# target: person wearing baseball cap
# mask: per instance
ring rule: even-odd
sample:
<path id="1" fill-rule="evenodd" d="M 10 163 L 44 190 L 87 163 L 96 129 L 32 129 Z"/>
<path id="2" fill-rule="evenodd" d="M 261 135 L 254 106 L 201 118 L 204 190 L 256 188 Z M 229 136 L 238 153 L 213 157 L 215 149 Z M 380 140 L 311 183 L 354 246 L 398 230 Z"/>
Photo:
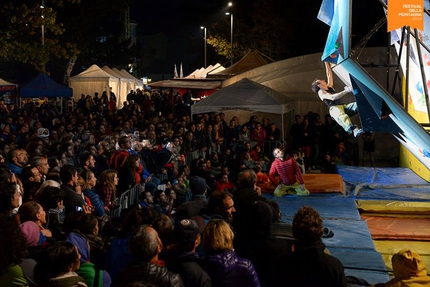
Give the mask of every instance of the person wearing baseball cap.
<path id="1" fill-rule="evenodd" d="M 176 222 L 173 232 L 173 243 L 170 249 L 170 254 L 169 252 L 170 259 L 167 267 L 172 272 L 179 274 L 183 280 L 185 286 L 201 286 L 208 287 L 212 286 L 211 279 L 203 267 L 204 266 L 204 262 L 196 251 L 201 242 L 201 234 L 205 228 L 206 224 L 203 218 L 199 216 L 194 216 L 189 219 L 183 219 Z"/>

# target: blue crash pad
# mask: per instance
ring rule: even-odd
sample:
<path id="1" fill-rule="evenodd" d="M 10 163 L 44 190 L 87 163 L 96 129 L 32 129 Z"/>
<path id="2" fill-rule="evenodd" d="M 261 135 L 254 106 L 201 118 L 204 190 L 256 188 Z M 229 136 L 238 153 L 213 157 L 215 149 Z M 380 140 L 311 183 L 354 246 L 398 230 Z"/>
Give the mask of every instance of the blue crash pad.
<path id="1" fill-rule="evenodd" d="M 342 165 L 336 165 L 338 172 L 342 177 L 344 181 L 350 184 L 356 185 L 366 183 L 370 184 L 383 185 L 399 185 L 406 184 L 425 185 L 429 183 L 420 177 L 409 168 L 396 167 L 398 168 L 381 168 L 365 167 L 361 167 Z"/>
<path id="2" fill-rule="evenodd" d="M 389 276 L 385 266 L 385 264 L 380 253 L 376 251 L 368 250 L 361 250 L 338 248 L 329 248 L 331 255 L 339 259 L 342 263 L 345 269 L 345 275 L 353 276 L 364 279 L 371 284 L 381 283 L 389 281 Z"/>
<path id="3" fill-rule="evenodd" d="M 359 220 L 361 219 L 353 198 L 348 198 L 336 193 L 333 194 L 323 193 L 321 194 L 314 194 L 304 197 L 300 197 L 293 195 L 289 195 L 281 197 L 277 197 L 269 194 L 264 194 L 268 199 L 276 201 L 279 205 L 283 215 L 283 219 L 287 220 L 288 218 L 292 219 L 299 208 L 306 205 L 314 207 L 324 219 L 328 219 L 332 218 L 337 219 L 342 219 Z"/>

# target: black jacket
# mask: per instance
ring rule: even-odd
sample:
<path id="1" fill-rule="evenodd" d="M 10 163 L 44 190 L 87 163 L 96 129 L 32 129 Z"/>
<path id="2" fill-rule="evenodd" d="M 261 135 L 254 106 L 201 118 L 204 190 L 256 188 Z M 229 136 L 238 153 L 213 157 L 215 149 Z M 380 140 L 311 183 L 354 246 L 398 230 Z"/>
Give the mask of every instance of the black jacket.
<path id="1" fill-rule="evenodd" d="M 191 217 L 199 214 L 201 209 L 203 208 L 207 208 L 208 204 L 208 202 L 206 199 L 205 195 L 193 195 L 190 201 L 183 203 L 177 208 L 175 216 L 175 221 L 179 221 L 183 219 L 187 219 L 191 218 Z"/>
<path id="2" fill-rule="evenodd" d="M 77 194 L 73 186 L 72 186 L 68 184 L 62 184 L 61 187 L 61 191 L 62 189 L 65 193 L 64 202 L 66 217 L 67 217 L 72 213 L 76 212 L 76 207 L 81 207 L 85 204 L 84 200 L 81 196 Z"/>
<path id="3" fill-rule="evenodd" d="M 167 268 L 152 263 L 142 262 L 135 262 L 120 271 L 119 271 L 112 283 L 111 287 L 120 287 L 125 286 L 134 282 L 142 281 L 156 285 L 158 287 L 183 287 L 184 285 L 181 277 L 177 274 L 169 272 Z"/>
<path id="4" fill-rule="evenodd" d="M 205 270 L 205 261 L 199 257 L 196 252 L 185 252 L 185 253 L 173 255 L 169 262 L 168 266 L 169 270 L 180 275 L 183 281 L 185 286 L 190 287 L 211 287 L 212 285 L 211 278 Z"/>
<path id="5" fill-rule="evenodd" d="M 275 285 L 273 286 L 312 287 L 342 287 L 346 286 L 346 280 L 342 263 L 336 258 L 324 252 L 325 246 L 321 240 L 318 240 L 309 246 L 301 246 L 299 242 L 295 246 L 295 251 L 286 255 L 278 261 L 277 268 L 277 277 L 274 281 L 281 285 Z"/>
<path id="6" fill-rule="evenodd" d="M 234 203 L 236 211 L 233 215 L 233 227 L 236 232 L 242 232 L 242 230 L 246 229 L 249 224 L 249 214 L 247 210 L 255 201 L 261 201 L 270 205 L 269 200 L 265 197 L 261 195 L 258 195 L 257 191 L 252 188 L 244 188 L 238 190 L 234 192 Z M 272 216 L 273 218 L 274 211 L 272 207 L 272 212 L 273 212 Z"/>

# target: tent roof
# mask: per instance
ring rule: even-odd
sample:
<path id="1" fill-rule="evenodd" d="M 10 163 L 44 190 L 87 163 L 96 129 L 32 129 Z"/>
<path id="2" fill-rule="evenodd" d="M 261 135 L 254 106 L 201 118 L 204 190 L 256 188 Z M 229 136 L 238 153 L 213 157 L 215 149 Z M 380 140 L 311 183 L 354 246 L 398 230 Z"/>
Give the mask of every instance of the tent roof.
<path id="1" fill-rule="evenodd" d="M 50 98 L 59 97 L 72 97 L 73 91 L 71 88 L 61 85 L 53 80 L 48 76 L 44 73 L 40 73 L 39 75 L 28 84 L 22 87 L 20 91 L 20 98 L 29 98 L 46 97 Z"/>
<path id="2" fill-rule="evenodd" d="M 106 65 L 101 68 L 101 69 L 107 73 L 117 78 L 124 78 L 121 74 L 115 71 Z"/>
<path id="3" fill-rule="evenodd" d="M 143 82 L 141 79 L 137 78 L 131 74 L 126 70 L 124 69 L 122 69 L 119 71 L 125 78 L 134 80 L 140 82 L 144 83 Z M 114 68 L 112 69 L 115 71 L 118 69 Z"/>
<path id="4" fill-rule="evenodd" d="M 196 89 L 211 90 L 218 89 L 221 85 L 222 81 L 218 80 L 202 79 L 188 79 L 184 78 L 186 79 L 181 79 L 167 80 L 150 83 L 147 85 L 153 88 L 175 88 L 192 89 Z"/>
<path id="5" fill-rule="evenodd" d="M 70 77 L 69 81 L 73 81 L 86 80 L 84 81 L 90 80 L 111 79 L 119 80 L 118 79 L 118 77 L 112 75 L 103 70 L 99 67 L 97 65 L 93 64 L 93 65 L 84 71 L 79 74 L 72 77 Z"/>
<path id="6" fill-rule="evenodd" d="M 225 70 L 226 68 L 220 64 L 218 62 L 214 67 L 213 65 L 213 69 L 208 72 L 209 76 L 211 74 L 214 74 Z"/>
<path id="7" fill-rule="evenodd" d="M 113 71 L 119 74 L 124 78 L 131 80 L 135 80 L 135 78 L 129 74 L 123 69 L 122 70 L 118 70 L 118 69 L 114 67 L 115 68 L 112 68 Z"/>
<path id="8" fill-rule="evenodd" d="M 314 79 L 318 77 L 324 79 L 325 75 L 324 65 L 320 59 L 321 53 L 315 53 L 317 54 L 306 55 L 292 58 L 268 64 L 246 72 L 242 74 L 231 77 L 223 82 L 223 87 L 226 87 L 244 78 L 247 78 L 266 86 L 270 87 L 279 92 L 295 100 L 302 101 L 321 101 L 311 89 L 311 84 Z M 341 83 L 335 79 L 334 83 Z"/>
<path id="9" fill-rule="evenodd" d="M 238 109 L 282 114 L 292 109 L 292 100 L 270 88 L 255 82 L 246 78 L 245 78 L 227 87 L 220 89 L 208 97 L 191 106 L 192 114 L 211 112 L 217 111 Z"/>
<path id="10" fill-rule="evenodd" d="M 254 81 L 271 88 L 296 101 L 320 101 L 319 97 L 311 90 L 311 83 L 316 78 L 326 79 L 324 64 L 321 60 L 321 53 L 315 53 L 287 59 L 265 65 L 232 77 L 223 81 L 222 87 L 226 87 L 244 78 L 247 78 Z M 366 69 L 371 73 L 373 77 L 377 77 L 381 84 L 386 77 L 386 70 L 379 67 L 386 65 L 386 47 L 373 47 L 364 49 L 355 55 L 356 59 L 364 65 L 373 65 L 374 69 Z M 344 85 L 337 75 L 334 74 L 335 90 L 342 90 Z M 390 63 L 396 63 L 394 48 L 390 53 Z"/>
<path id="11" fill-rule="evenodd" d="M 7 81 L 0 78 L 0 85 L 18 85 Z"/>
<path id="12" fill-rule="evenodd" d="M 225 69 L 216 73 L 209 73 L 206 77 L 215 78 L 228 78 L 232 76 L 237 75 L 242 73 L 253 69 L 267 64 L 267 62 L 261 55 L 258 51 L 252 50 L 246 54 L 243 58 L 228 68 Z"/>
<path id="13" fill-rule="evenodd" d="M 226 69 L 220 64 L 218 63 L 214 65 L 209 65 L 209 66 L 205 68 L 203 67 L 199 69 L 196 69 L 194 72 L 184 78 L 207 78 L 207 75 L 213 73 L 219 72 Z"/>

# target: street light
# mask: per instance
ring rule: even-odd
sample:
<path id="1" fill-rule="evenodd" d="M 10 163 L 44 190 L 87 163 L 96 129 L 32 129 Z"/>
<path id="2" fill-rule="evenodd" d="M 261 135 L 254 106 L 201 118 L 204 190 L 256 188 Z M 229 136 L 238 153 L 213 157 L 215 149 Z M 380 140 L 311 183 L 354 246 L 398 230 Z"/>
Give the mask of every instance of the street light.
<path id="1" fill-rule="evenodd" d="M 45 38 L 44 40 L 45 36 L 45 27 L 44 22 L 45 24 L 44 17 L 44 9 L 45 7 L 44 0 L 42 0 L 42 3 L 40 7 L 42 10 L 41 17 L 43 22 L 42 23 L 41 31 L 42 35 L 42 46 L 44 46 Z"/>
<path id="2" fill-rule="evenodd" d="M 204 68 L 208 67 L 207 66 L 207 28 L 203 26 L 201 26 L 201 29 L 205 30 L 204 31 Z"/>
<path id="3" fill-rule="evenodd" d="M 233 57 L 234 59 L 233 50 L 233 13 L 231 12 L 227 12 L 224 14 L 229 15 L 230 15 L 231 35 L 230 39 L 231 45 L 231 67 L 233 64 Z M 230 2 L 228 3 L 228 7 L 232 7 L 234 3 Z"/>

